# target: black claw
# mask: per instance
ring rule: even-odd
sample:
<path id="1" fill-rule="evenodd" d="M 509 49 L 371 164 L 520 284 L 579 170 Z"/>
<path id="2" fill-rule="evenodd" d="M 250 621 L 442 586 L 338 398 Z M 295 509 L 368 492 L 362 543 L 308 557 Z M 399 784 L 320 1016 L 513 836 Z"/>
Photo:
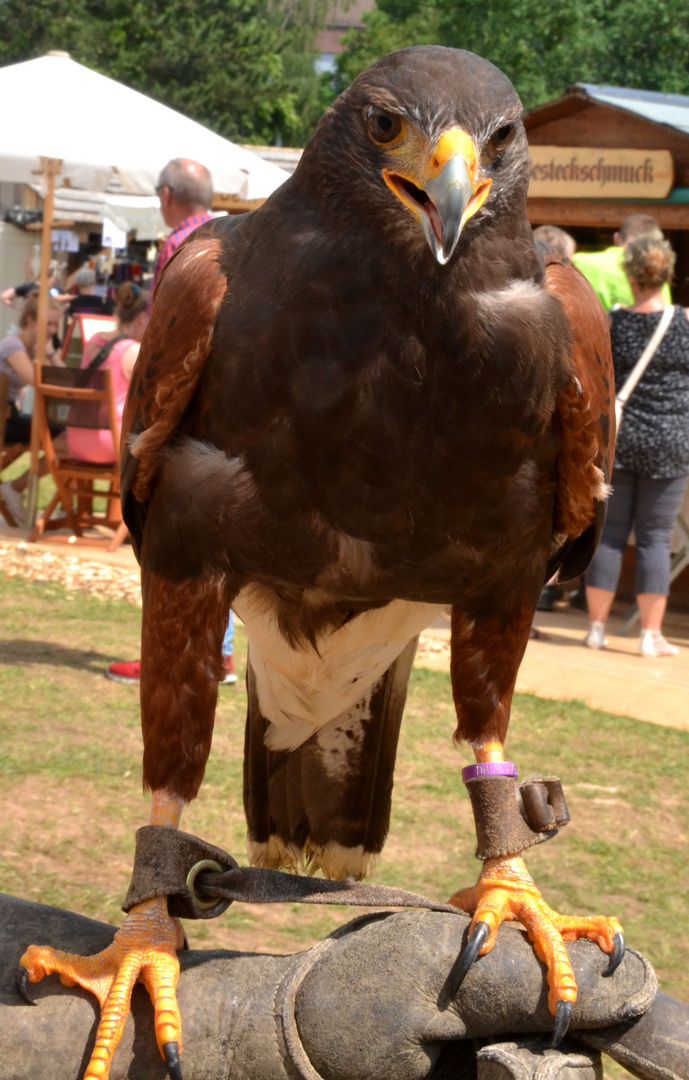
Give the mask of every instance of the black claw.
<path id="1" fill-rule="evenodd" d="M 29 993 L 29 986 L 28 971 L 23 965 L 19 965 L 15 979 L 15 986 L 18 994 L 25 1002 L 36 1007 L 39 1003 L 31 997 Z"/>
<path id="2" fill-rule="evenodd" d="M 569 1001 L 559 1001 L 557 1005 L 555 1024 L 551 1041 L 549 1042 L 548 1047 L 553 1048 L 557 1047 L 563 1040 L 568 1030 L 571 1018 L 572 1010 L 572 1003 Z"/>
<path id="3" fill-rule="evenodd" d="M 180 1062 L 178 1044 L 175 1040 L 163 1044 L 163 1051 L 171 1080 L 183 1080 Z"/>
<path id="4" fill-rule="evenodd" d="M 452 996 L 456 994 L 477 957 L 480 950 L 489 936 L 490 930 L 488 924 L 479 920 L 475 925 L 470 937 L 465 947 L 459 957 L 452 975 Z"/>
<path id="5" fill-rule="evenodd" d="M 608 977 L 614 974 L 623 959 L 625 952 L 625 943 L 623 933 L 617 932 L 613 938 L 613 948 L 607 968 L 603 973 L 603 977 Z"/>

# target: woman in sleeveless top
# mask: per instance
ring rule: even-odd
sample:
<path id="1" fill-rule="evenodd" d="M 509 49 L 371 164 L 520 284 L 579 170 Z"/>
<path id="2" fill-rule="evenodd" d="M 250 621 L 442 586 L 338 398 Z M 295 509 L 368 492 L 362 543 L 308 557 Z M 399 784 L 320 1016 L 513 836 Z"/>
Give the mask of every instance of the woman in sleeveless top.
<path id="1" fill-rule="evenodd" d="M 82 367 L 88 367 L 100 355 L 102 359 L 97 365 L 98 370 L 110 369 L 118 424 L 121 424 L 130 379 L 138 354 L 142 337 L 148 321 L 148 294 L 132 282 L 125 282 L 119 288 L 116 295 L 116 316 L 119 324 L 115 330 L 91 339 L 82 359 Z M 110 430 L 67 427 L 66 431 L 70 458 L 95 463 L 109 463 L 115 460 L 115 452 Z"/>
<path id="2" fill-rule="evenodd" d="M 32 419 L 31 415 L 20 410 L 21 398 L 26 389 L 34 385 L 34 364 L 37 339 L 38 300 L 36 295 L 30 295 L 24 304 L 19 320 L 18 331 L 7 334 L 0 342 L 0 371 L 8 375 L 9 382 L 5 436 L 5 445 L 30 444 Z M 5 481 L 0 486 L 3 499 L 15 521 L 22 522 L 24 518 L 23 494 L 28 484 L 29 470 L 11 481 Z M 53 344 L 53 337 L 58 332 L 61 316 L 61 308 L 53 299 L 48 304 L 46 352 L 43 362 L 48 365 L 64 366 Z M 59 427 L 53 427 L 52 431 L 57 447 L 64 446 Z M 40 475 L 45 475 L 46 469 L 45 463 L 42 458 L 39 465 Z"/>
<path id="3" fill-rule="evenodd" d="M 605 625 L 616 590 L 624 550 L 633 527 L 636 541 L 636 590 L 641 622 L 640 654 L 649 657 L 670 657 L 679 651 L 661 634 L 670 582 L 670 539 L 689 475 L 689 322 L 687 310 L 677 305 L 666 334 L 625 406 L 623 420 L 618 434 L 607 518 L 600 545 L 585 577 L 590 629 L 584 643 L 592 648 L 605 648 Z M 671 278 L 676 257 L 667 241 L 646 235 L 628 244 L 622 261 L 635 299 L 631 307 L 614 309 L 609 315 L 616 390 L 620 391 L 659 322 L 665 305 L 660 291 Z"/>

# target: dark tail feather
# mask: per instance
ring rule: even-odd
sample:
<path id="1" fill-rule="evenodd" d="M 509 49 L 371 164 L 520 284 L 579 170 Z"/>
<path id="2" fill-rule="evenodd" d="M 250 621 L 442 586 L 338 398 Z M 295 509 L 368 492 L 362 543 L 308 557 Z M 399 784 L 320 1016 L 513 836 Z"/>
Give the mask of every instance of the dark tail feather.
<path id="1" fill-rule="evenodd" d="M 382 850 L 388 831 L 395 759 L 408 682 L 417 644 L 414 638 L 385 673 L 355 706 L 324 726 L 294 751 L 269 751 L 264 744 L 268 723 L 260 712 L 254 674 L 248 658 L 248 712 L 245 738 L 244 803 L 248 826 L 250 860 L 253 864 L 274 868 L 320 867 L 328 877 L 364 876 L 373 858 Z"/>

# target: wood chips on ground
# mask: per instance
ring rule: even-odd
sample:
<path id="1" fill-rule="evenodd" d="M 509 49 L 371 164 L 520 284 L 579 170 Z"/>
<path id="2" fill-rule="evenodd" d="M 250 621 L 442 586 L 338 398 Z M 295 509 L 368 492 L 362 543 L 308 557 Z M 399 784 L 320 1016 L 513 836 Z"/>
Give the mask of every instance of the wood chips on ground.
<path id="1" fill-rule="evenodd" d="M 120 567 L 84 559 L 66 551 L 47 552 L 23 541 L 15 543 L 0 540 L 0 573 L 35 582 L 56 582 L 68 589 L 86 593 L 105 599 L 120 599 L 141 606 L 140 573 L 126 570 Z M 417 651 L 417 664 L 430 660 L 432 666 L 449 664 L 450 648 L 448 640 L 422 634 Z"/>
<path id="2" fill-rule="evenodd" d="M 80 558 L 67 551 L 48 552 L 31 544 L 22 541 L 15 543 L 0 541 L 0 571 L 10 577 L 19 577 L 34 582 L 56 582 L 68 589 L 86 593 L 105 599 L 120 599 L 141 606 L 141 594 L 139 572 L 126 570 L 120 567 Z"/>

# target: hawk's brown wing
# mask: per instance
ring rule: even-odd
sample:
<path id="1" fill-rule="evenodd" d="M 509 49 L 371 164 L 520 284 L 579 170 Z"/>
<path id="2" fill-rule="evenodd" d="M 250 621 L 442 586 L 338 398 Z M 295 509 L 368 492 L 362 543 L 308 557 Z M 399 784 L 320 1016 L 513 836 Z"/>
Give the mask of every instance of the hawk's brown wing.
<path id="1" fill-rule="evenodd" d="M 614 380 L 608 324 L 605 314 L 592 288 L 580 272 L 570 264 L 546 257 L 546 289 L 558 298 L 569 318 L 572 338 L 573 377 L 558 398 L 555 417 L 561 436 L 561 448 L 557 464 L 557 491 L 555 509 L 554 531 L 561 543 L 548 564 L 548 578 L 559 568 L 561 580 L 569 580 L 583 572 L 594 554 L 605 522 L 605 506 L 612 469 L 615 435 Z"/>
<path id="2" fill-rule="evenodd" d="M 162 448 L 172 440 L 191 401 L 212 345 L 216 317 L 227 287 L 227 278 L 220 265 L 221 244 L 213 222 L 199 228 L 177 250 L 165 267 L 158 282 L 151 316 L 131 380 L 122 424 L 121 488 L 124 517 L 138 553 L 146 507 L 151 494 Z"/>

